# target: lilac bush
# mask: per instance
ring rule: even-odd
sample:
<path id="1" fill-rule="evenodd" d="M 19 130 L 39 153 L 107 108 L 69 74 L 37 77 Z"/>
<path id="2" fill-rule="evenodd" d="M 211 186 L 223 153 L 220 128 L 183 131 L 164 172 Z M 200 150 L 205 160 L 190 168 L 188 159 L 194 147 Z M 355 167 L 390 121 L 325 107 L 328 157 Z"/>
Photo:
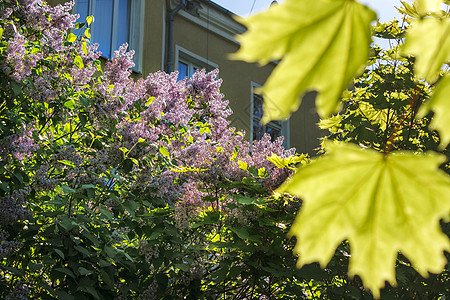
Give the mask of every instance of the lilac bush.
<path id="1" fill-rule="evenodd" d="M 249 286 L 251 276 L 262 286 L 253 288 L 253 294 L 267 295 L 282 290 L 280 283 L 300 284 L 292 275 L 272 274 L 265 262 L 279 260 L 278 268 L 296 263 L 289 251 L 292 246 L 284 237 L 286 227 L 278 224 L 291 222 L 288 207 L 298 208 L 298 199 L 284 197 L 274 198 L 269 195 L 291 174 L 291 169 L 280 169 L 266 158 L 273 154 L 286 158 L 295 154 L 295 149 L 284 150 L 281 137 L 273 142 L 268 134 L 260 141 L 249 143 L 244 134 L 231 127 L 228 118 L 232 112 L 220 91 L 221 80 L 217 78 L 218 71 L 199 71 L 189 79 L 177 81 L 178 73 L 157 72 L 136 80 L 131 77 L 133 51 L 127 51 L 127 44 L 121 46 L 102 69 L 96 44 L 91 45 L 81 25 L 77 25 L 78 37 L 69 31 L 75 28 L 76 16 L 69 14 L 74 1 L 52 7 L 40 0 L 1 1 L 0 80 L 2 99 L 0 107 L 0 258 L 0 297 L 7 298 L 21 297 L 48 298 L 143 298 L 147 297 L 177 299 L 183 294 L 200 299 L 220 294 L 224 288 L 232 295 Z M 223 277 L 232 269 L 237 278 L 231 281 Z"/>

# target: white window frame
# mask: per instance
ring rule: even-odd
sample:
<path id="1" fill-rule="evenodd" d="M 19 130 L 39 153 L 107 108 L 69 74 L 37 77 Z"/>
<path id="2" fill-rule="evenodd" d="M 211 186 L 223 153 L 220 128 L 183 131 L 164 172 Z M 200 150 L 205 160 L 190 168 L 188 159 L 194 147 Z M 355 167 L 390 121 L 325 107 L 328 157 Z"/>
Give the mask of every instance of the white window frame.
<path id="1" fill-rule="evenodd" d="M 132 70 L 138 73 L 142 73 L 142 60 L 144 32 L 144 28 L 145 0 L 131 0 L 130 14 L 129 19 L 129 33 L 128 50 L 134 50 L 135 52 L 133 59 L 135 66 Z M 118 22 L 112 22 L 111 49 L 111 57 L 107 57 L 101 56 L 108 59 L 114 56 L 113 55 L 114 51 L 119 49 L 113 49 L 113 45 L 117 45 L 117 30 Z M 89 15 L 95 16 L 95 8 L 96 0 L 89 0 Z M 114 2 L 114 13 L 118 11 L 119 1 L 117 0 L 110 0 Z M 91 36 L 95 37 L 95 17 L 92 25 Z M 74 15 L 77 11 L 77 1 L 73 8 Z M 83 23 L 85 20 L 78 19 L 77 22 Z"/>
<path id="2" fill-rule="evenodd" d="M 250 141 L 253 142 L 254 130 L 253 124 L 255 120 L 260 121 L 259 117 L 255 116 L 254 109 L 254 95 L 258 93 L 256 93 L 256 89 L 263 87 L 261 85 L 257 83 L 252 81 L 251 83 L 250 104 Z M 281 121 L 281 123 L 280 134 L 285 137 L 284 142 L 283 140 L 283 145 L 287 150 L 290 146 L 290 126 L 289 120 L 284 120 L 286 121 Z M 272 127 L 278 127 L 275 123 Z"/>
<path id="3" fill-rule="evenodd" d="M 196 68 L 197 69 L 203 69 L 204 67 L 207 72 L 220 68 L 217 64 L 198 55 L 178 45 L 175 45 L 175 70 L 178 71 L 178 67 L 179 61 L 188 65 L 188 77 L 192 76 Z"/>

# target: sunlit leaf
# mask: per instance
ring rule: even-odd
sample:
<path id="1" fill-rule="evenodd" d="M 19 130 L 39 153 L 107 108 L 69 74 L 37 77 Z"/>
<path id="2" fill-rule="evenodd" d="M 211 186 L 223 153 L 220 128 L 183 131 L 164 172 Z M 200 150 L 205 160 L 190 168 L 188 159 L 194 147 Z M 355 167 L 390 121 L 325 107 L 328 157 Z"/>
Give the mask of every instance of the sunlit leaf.
<path id="1" fill-rule="evenodd" d="M 90 28 L 87 28 L 84 33 L 85 36 L 89 39 L 91 39 L 90 30 Z"/>
<path id="2" fill-rule="evenodd" d="M 372 150 L 361 150 L 358 146 L 347 144 L 326 144 L 328 154 L 306 166 L 300 168 L 293 178 L 282 186 L 279 191 L 295 194 L 304 200 L 303 206 L 290 231 L 290 235 L 295 235 L 298 240 L 294 251 L 299 255 L 298 266 L 318 261 L 324 268 L 332 257 L 337 246 L 344 240 L 348 240 L 351 248 L 349 271 L 350 277 L 356 274 L 361 277 L 365 286 L 372 291 L 375 297 L 379 297 L 381 289 L 387 280 L 392 285 L 396 284 L 395 269 L 396 258 L 399 251 L 411 261 L 413 267 L 423 276 L 427 276 L 428 272 L 437 273 L 442 271 L 446 263 L 444 250 L 450 250 L 449 238 L 441 232 L 439 221 L 450 213 L 450 177 L 437 168 L 446 158 L 433 153 L 417 154 L 405 152 L 386 155 Z"/>
<path id="3" fill-rule="evenodd" d="M 170 158 L 170 154 L 166 147 L 162 145 L 159 147 L 159 151 L 162 155 Z"/>
<path id="4" fill-rule="evenodd" d="M 264 112 L 263 123 L 275 119 L 285 119 L 299 107 L 302 94 L 311 90 L 317 90 L 319 94 L 316 101 L 317 109 L 321 116 L 326 116 L 336 110 L 341 92 L 348 87 L 353 77 L 362 70 L 367 60 L 371 38 L 370 22 L 375 19 L 376 15 L 372 10 L 353 0 L 287 0 L 280 5 L 242 21 L 244 25 L 248 27 L 248 32 L 236 38 L 241 44 L 241 48 L 232 58 L 265 64 L 273 60 L 283 59 L 261 90 L 264 96 Z"/>
<path id="5" fill-rule="evenodd" d="M 415 0 L 413 4 L 417 7 L 417 11 L 422 15 L 426 15 L 427 13 L 435 11 L 439 9 L 442 2 L 441 0 Z"/>
<path id="6" fill-rule="evenodd" d="M 87 56 L 88 55 L 87 48 L 87 44 L 84 40 L 84 42 L 82 42 L 82 49 L 83 53 Z"/>
<path id="7" fill-rule="evenodd" d="M 404 46 L 402 48 L 402 53 L 416 56 L 415 71 L 418 76 L 425 79 L 430 83 L 435 81 L 438 77 L 442 65 L 450 60 L 450 19 L 438 20 L 434 18 L 424 18 L 414 22 L 408 30 Z"/>
<path id="8" fill-rule="evenodd" d="M 89 25 L 94 21 L 94 17 L 92 16 L 87 16 L 86 19 L 87 24 Z"/>
<path id="9" fill-rule="evenodd" d="M 430 110 L 434 110 L 434 115 L 429 126 L 433 129 L 438 130 L 441 140 L 441 145 L 445 147 L 450 141 L 450 118 L 448 117 L 450 114 L 450 74 L 447 74 L 440 80 L 435 90 L 431 99 L 422 107 L 419 115 L 422 116 Z"/>
<path id="10" fill-rule="evenodd" d="M 273 153 L 271 154 L 273 155 L 267 157 L 268 160 L 274 164 L 279 168 L 292 168 L 292 166 L 298 163 L 305 164 L 309 161 L 308 160 L 307 155 L 303 154 L 302 154 L 298 156 L 292 156 L 285 158 L 283 158 Z"/>
<path id="11" fill-rule="evenodd" d="M 238 165 L 240 169 L 245 170 L 249 169 L 248 168 L 248 166 L 247 162 L 242 161 L 238 161 Z"/>
<path id="12" fill-rule="evenodd" d="M 75 34 L 71 33 L 70 33 L 67 38 L 67 41 L 71 42 L 75 42 L 77 38 L 77 36 Z"/>
<path id="13" fill-rule="evenodd" d="M 84 66 L 83 61 L 81 57 L 82 56 L 77 55 L 74 59 L 74 64 L 80 69 L 82 69 Z"/>
<path id="14" fill-rule="evenodd" d="M 187 166 L 177 166 L 176 168 L 172 168 L 169 170 L 180 173 L 193 172 L 203 172 L 209 170 L 205 168 L 195 168 Z"/>

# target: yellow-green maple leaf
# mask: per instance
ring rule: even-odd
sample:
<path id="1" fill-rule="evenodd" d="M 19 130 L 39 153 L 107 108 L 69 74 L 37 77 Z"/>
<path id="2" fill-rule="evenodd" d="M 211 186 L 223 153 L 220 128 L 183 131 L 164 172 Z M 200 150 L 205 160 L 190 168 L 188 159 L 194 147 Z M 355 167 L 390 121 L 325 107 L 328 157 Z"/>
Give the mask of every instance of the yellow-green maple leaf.
<path id="1" fill-rule="evenodd" d="M 430 127 L 439 131 L 440 136 L 441 140 L 441 146 L 446 147 L 450 141 L 450 78 L 450 74 L 448 73 L 439 81 L 433 94 L 431 99 L 427 101 L 420 111 L 419 116 L 420 117 L 424 116 L 429 110 L 433 110 L 434 114 L 430 124 Z"/>
<path id="2" fill-rule="evenodd" d="M 351 255 L 349 266 L 349 276 L 359 275 L 369 290 L 378 298 L 386 280 L 395 286 L 395 268 L 396 258 L 399 251 L 411 261 L 413 267 L 423 276 L 427 276 L 429 272 L 438 273 L 442 271 L 446 263 L 444 250 L 449 250 L 450 244 L 448 238 L 440 229 L 439 221 L 450 213 L 450 180 L 448 175 L 437 168 L 446 158 L 433 153 L 417 154 L 406 152 L 386 155 L 372 150 L 363 150 L 355 145 L 347 144 L 327 144 L 327 154 L 306 166 L 300 168 L 293 178 L 282 186 L 279 191 L 292 193 L 304 199 L 303 206 L 290 231 L 290 235 L 295 235 L 298 240 L 294 250 L 299 255 L 298 266 L 317 261 L 324 267 L 332 257 L 337 246 L 344 240 L 349 240 Z"/>
<path id="3" fill-rule="evenodd" d="M 417 12 L 421 15 L 423 16 L 429 14 L 427 13 L 433 12 L 439 9 L 442 2 L 441 0 L 415 0 L 413 4 L 417 9 Z"/>
<path id="4" fill-rule="evenodd" d="M 413 23 L 407 33 L 404 46 L 402 48 L 402 54 L 408 54 L 416 56 L 415 71 L 418 76 L 432 83 L 437 79 L 443 64 L 450 60 L 450 19 L 439 20 L 431 17 L 417 20 Z"/>
<path id="5" fill-rule="evenodd" d="M 251 62 L 258 62 L 265 64 L 272 60 L 282 59 L 262 89 L 264 100 L 264 116 L 261 122 L 267 122 L 274 119 L 285 119 L 299 107 L 302 95 L 311 90 L 317 90 L 319 94 L 316 101 L 317 109 L 321 116 L 327 116 L 338 108 L 338 100 L 342 91 L 347 88 L 354 76 L 363 69 L 368 57 L 371 35 L 370 22 L 375 19 L 376 15 L 372 10 L 353 0 L 287 0 L 280 5 L 242 21 L 247 26 L 248 31 L 237 38 L 241 45 L 241 49 L 231 57 Z"/>

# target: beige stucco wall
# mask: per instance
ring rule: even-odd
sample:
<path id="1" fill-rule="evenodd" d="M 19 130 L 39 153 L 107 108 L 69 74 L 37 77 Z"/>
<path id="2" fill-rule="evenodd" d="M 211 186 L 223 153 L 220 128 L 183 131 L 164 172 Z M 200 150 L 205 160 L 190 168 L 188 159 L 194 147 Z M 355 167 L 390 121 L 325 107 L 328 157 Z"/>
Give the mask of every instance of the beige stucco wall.
<path id="1" fill-rule="evenodd" d="M 142 75 L 145 76 L 149 73 L 162 69 L 163 57 L 163 44 L 165 40 L 164 36 L 165 34 L 165 21 L 164 23 L 165 6 L 164 1 L 158 0 L 146 0 L 145 5 L 144 31 L 143 54 L 143 62 Z"/>

